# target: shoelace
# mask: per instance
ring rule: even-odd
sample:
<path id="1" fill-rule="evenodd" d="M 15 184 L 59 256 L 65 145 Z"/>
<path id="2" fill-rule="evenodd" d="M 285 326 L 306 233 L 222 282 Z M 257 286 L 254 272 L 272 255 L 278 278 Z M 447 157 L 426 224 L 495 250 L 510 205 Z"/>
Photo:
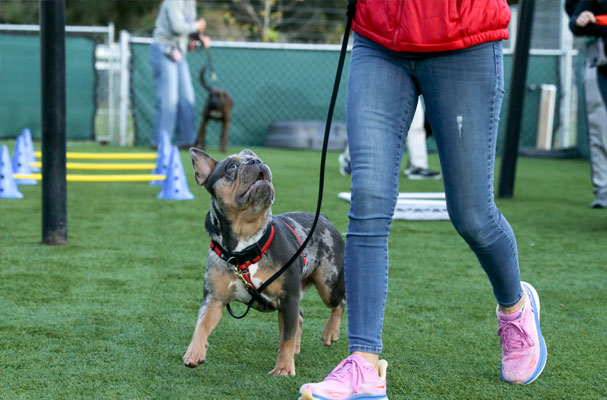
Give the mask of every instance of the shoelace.
<path id="1" fill-rule="evenodd" d="M 520 350 L 528 346 L 533 346 L 534 342 L 523 328 L 521 320 L 509 321 L 505 321 L 499 320 L 498 334 L 503 347 L 507 351 L 516 350 Z"/>
<path id="2" fill-rule="evenodd" d="M 325 380 L 334 380 L 342 382 L 346 380 L 351 376 L 351 380 L 353 387 L 354 392 L 358 392 L 359 385 L 364 381 L 364 375 L 362 369 L 363 367 L 354 359 L 349 357 L 344 360 L 329 374 Z"/>

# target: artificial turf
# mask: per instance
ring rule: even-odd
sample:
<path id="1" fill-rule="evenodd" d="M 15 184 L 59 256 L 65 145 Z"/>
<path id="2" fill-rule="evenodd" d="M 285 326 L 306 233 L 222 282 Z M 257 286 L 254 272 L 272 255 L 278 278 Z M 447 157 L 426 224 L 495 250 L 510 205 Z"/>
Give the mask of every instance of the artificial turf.
<path id="1" fill-rule="evenodd" d="M 0 399 L 70 399 L 75 398 L 124 399 L 295 399 L 302 383 L 320 380 L 347 354 L 347 320 L 344 316 L 340 341 L 328 349 L 319 340 L 329 312 L 312 288 L 301 303 L 306 316 L 301 351 L 296 358 L 297 377 L 277 378 L 266 375 L 273 368 L 279 341 L 276 313 L 251 312 L 244 320 L 234 320 L 226 313 L 211 338 L 206 363 L 195 369 L 184 368 L 181 359 L 191 338 L 201 297 L 208 238 L 202 225 L 210 196 L 194 182 L 187 151 L 181 154 L 193 201 L 158 200 L 159 187 L 142 183 L 68 183 L 68 246 L 41 246 L 41 186 L 20 186 L 24 200 L 0 199 Z M 390 238 L 390 282 L 385 318 L 383 355 L 388 361 L 388 394 L 391 399 L 604 399 L 607 392 L 607 312 L 607 212 L 587 207 L 592 199 L 588 161 L 520 158 L 518 164 L 514 199 L 496 201 L 517 235 L 522 278 L 535 286 L 541 297 L 542 328 L 548 347 L 548 363 L 540 379 L 528 386 L 505 384 L 500 378 L 495 302 L 487 279 L 473 254 L 448 221 L 394 221 Z M 319 152 L 253 148 L 272 168 L 276 193 L 273 213 L 316 210 Z M 348 204 L 335 196 L 339 191 L 349 191 L 350 179 L 338 174 L 337 153 L 329 153 L 323 210 L 341 231 L 346 232 Z M 442 191 L 441 181 L 410 181 L 402 177 L 400 191 Z M 84 143 L 69 143 L 69 151 L 148 151 Z M 431 165 L 437 167 L 436 155 L 431 155 Z M 14 142 L 7 142 L 12 153 Z"/>

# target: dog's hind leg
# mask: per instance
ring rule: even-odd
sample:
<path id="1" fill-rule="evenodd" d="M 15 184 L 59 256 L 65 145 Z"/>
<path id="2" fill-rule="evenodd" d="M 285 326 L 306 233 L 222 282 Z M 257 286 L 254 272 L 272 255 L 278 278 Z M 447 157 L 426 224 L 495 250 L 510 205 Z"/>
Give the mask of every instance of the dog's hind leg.
<path id="1" fill-rule="evenodd" d="M 322 333 L 322 341 L 325 346 L 330 346 L 338 340 L 342 318 L 345 307 L 345 288 L 343 280 L 343 271 L 339 273 L 334 282 L 330 282 L 325 276 L 322 269 L 318 268 L 313 275 L 313 280 L 319 294 L 325 305 L 331 309 L 329 318 Z"/>
<path id="2" fill-rule="evenodd" d="M 295 348 L 294 353 L 296 354 L 300 354 L 301 346 L 301 340 L 303 328 L 303 312 L 300 308 L 299 312 L 298 325 L 295 344 Z"/>
<path id="3" fill-rule="evenodd" d="M 334 343 L 339 339 L 339 335 L 342 318 L 345 307 L 345 299 L 340 305 L 336 307 L 331 309 L 330 315 L 322 334 L 322 341 L 325 346 L 330 346 Z"/>
<path id="4" fill-rule="evenodd" d="M 223 120 L 221 137 L 220 138 L 220 151 L 224 153 L 226 153 L 226 148 L 227 144 L 228 134 L 230 126 L 230 118 L 226 116 Z"/>
<path id="5" fill-rule="evenodd" d="M 190 344 L 183 358 L 184 365 L 192 368 L 196 367 L 205 361 L 208 344 L 207 338 L 217 326 L 222 316 L 224 304 L 211 298 L 211 296 L 205 296 L 199 312 L 198 321 Z"/>
<path id="6" fill-rule="evenodd" d="M 203 120 L 199 129 L 197 137 L 195 142 L 195 146 L 203 150 L 205 149 L 206 135 L 206 127 L 208 120 L 208 111 L 206 107 L 203 113 Z"/>

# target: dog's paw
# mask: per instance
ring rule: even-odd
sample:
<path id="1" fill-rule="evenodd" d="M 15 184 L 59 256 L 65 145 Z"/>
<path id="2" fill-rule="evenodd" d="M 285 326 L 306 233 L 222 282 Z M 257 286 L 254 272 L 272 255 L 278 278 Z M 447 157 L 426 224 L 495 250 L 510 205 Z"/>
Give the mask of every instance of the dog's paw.
<path id="1" fill-rule="evenodd" d="M 334 343 L 339 339 L 339 332 L 340 330 L 338 326 L 336 330 L 334 327 L 333 327 L 326 326 L 322 334 L 322 339 L 323 345 L 327 346 L 331 346 Z"/>
<path id="2" fill-rule="evenodd" d="M 203 345 L 191 343 L 190 344 L 183 358 L 183 362 L 186 367 L 194 368 L 205 362 L 206 357 L 206 350 L 208 347 L 208 342 Z"/>
<path id="3" fill-rule="evenodd" d="M 276 376 L 295 376 L 295 368 L 294 359 L 289 362 L 277 362 L 273 370 L 268 373 L 269 375 Z"/>

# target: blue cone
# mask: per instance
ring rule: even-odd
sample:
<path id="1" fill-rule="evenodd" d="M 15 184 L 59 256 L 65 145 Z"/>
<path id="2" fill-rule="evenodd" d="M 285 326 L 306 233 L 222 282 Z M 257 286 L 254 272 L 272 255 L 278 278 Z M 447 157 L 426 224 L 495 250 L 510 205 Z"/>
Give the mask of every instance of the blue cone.
<path id="1" fill-rule="evenodd" d="M 32 174 L 32 171 L 29 165 L 25 140 L 24 136 L 20 135 L 17 139 L 12 160 L 12 169 L 14 174 Z M 15 179 L 16 185 L 33 185 L 38 184 L 36 180 L 32 178 L 26 178 L 24 179 Z"/>
<path id="2" fill-rule="evenodd" d="M 30 163 L 37 162 L 35 155 L 35 150 L 31 133 L 29 129 L 25 128 L 21 135 L 25 138 L 24 140 L 26 147 L 27 153 L 27 157 Z M 36 172 L 40 172 L 40 167 L 30 166 L 31 171 Z"/>
<path id="3" fill-rule="evenodd" d="M 6 145 L 2 145 L 0 149 L 0 198 L 23 198 L 23 194 L 19 191 L 16 183 L 14 179 L 13 174 L 12 165 L 8 148 Z"/>
<path id="4" fill-rule="evenodd" d="M 157 198 L 169 200 L 189 200 L 194 199 L 194 195 L 189 190 L 179 152 L 177 146 L 172 146 L 171 154 L 166 176 L 162 189 Z"/>
<path id="5" fill-rule="evenodd" d="M 156 162 L 156 168 L 152 170 L 152 174 L 166 175 L 170 159 L 171 153 L 171 143 L 169 135 L 166 131 L 162 131 L 161 134 L 160 140 L 158 144 L 158 148 Z M 159 186 L 163 185 L 164 181 L 158 180 L 153 180 L 155 181 L 150 181 L 150 185 L 155 185 Z"/>

